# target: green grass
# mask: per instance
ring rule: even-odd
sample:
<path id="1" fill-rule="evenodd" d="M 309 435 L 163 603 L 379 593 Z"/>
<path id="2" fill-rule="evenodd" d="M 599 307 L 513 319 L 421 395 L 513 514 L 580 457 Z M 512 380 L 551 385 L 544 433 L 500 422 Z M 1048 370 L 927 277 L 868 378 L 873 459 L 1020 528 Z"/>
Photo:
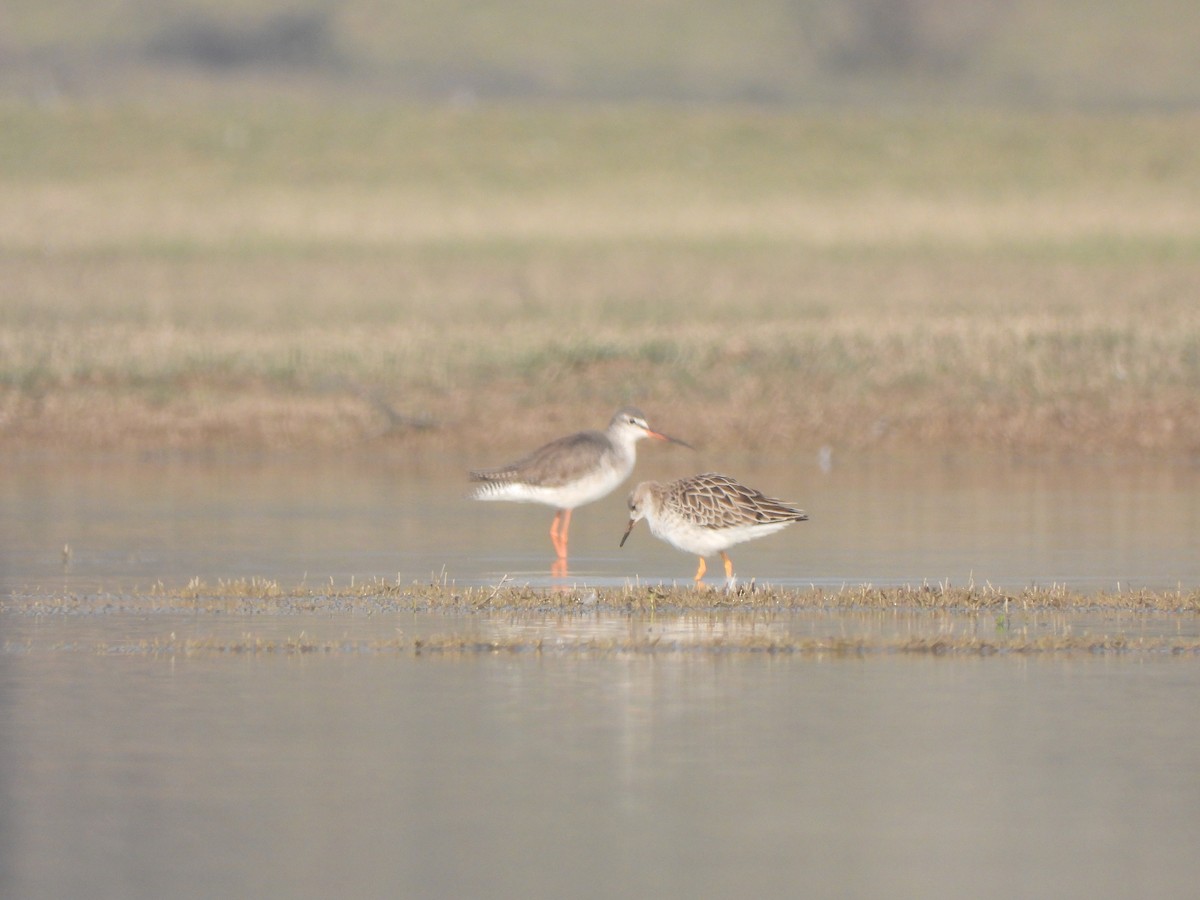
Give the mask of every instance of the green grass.
<path id="1" fill-rule="evenodd" d="M 152 102 L 86 103 L 40 109 L 12 102 L 0 106 L 5 142 L 0 151 L 0 169 L 7 177 L 84 184 L 100 179 L 187 175 L 203 186 L 417 190 L 434 187 L 439 196 L 573 193 L 601 189 L 702 192 L 704 198 L 729 202 L 764 201 L 779 195 L 836 196 L 918 195 L 932 199 L 965 196 L 986 200 L 1051 195 L 1066 198 L 1103 187 L 1103 193 L 1200 191 L 1200 151 L 1193 140 L 1200 125 L 1190 115 L 1146 112 L 1110 115 L 964 112 L 885 115 L 870 113 L 793 113 L 724 108 L 690 110 L 653 105 L 574 107 L 563 105 L 485 105 L 467 108 L 276 98 L 269 102 L 208 101 L 179 105 Z"/>
<path id="2" fill-rule="evenodd" d="M 765 0 L 617 0 L 604 4 L 542 0 L 406 3 L 377 0 L 242 0 L 131 0 L 119 7 L 76 0 L 11 0 L 4 11 L 8 90 L 118 95 L 213 90 L 203 79 L 300 82 L 296 90 L 373 91 L 391 96 L 443 98 L 476 94 L 493 97 L 813 104 L 905 105 L 972 101 L 1103 107 L 1149 104 L 1170 107 L 1197 102 L 1200 73 L 1194 48 L 1200 14 L 1191 0 L 1147 0 L 1135 5 L 1114 0 L 980 0 L 968 4 L 937 0 L 904 3 Z"/>
<path id="3" fill-rule="evenodd" d="M 0 291 L 0 442 L 88 447 L 161 441 L 275 442 L 260 423 L 302 416 L 285 441 L 350 443 L 387 428 L 366 397 L 437 422 L 424 441 L 522 443 L 548 434 L 549 422 L 599 423 L 622 401 L 672 411 L 722 447 L 756 430 L 783 446 L 918 444 L 1044 449 L 1194 452 L 1200 443 L 1200 120 L 1190 115 L 830 115 L 652 108 L 479 107 L 468 110 L 384 105 L 332 105 L 318 98 L 269 103 L 95 104 L 45 109 L 0 105 Z M 523 423 L 486 439 L 495 422 Z M 193 427 L 210 414 L 220 427 Z"/>

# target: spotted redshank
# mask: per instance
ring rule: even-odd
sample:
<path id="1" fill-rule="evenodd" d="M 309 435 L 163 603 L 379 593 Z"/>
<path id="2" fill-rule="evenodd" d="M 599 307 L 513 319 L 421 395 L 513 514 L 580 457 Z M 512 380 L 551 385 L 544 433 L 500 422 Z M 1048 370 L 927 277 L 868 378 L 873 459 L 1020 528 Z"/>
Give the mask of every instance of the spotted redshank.
<path id="1" fill-rule="evenodd" d="M 727 583 L 733 584 L 733 566 L 726 550 L 734 545 L 779 531 L 793 522 L 808 520 L 807 514 L 783 501 L 767 497 L 730 477 L 715 473 L 704 473 L 665 484 L 649 481 L 638 484 L 629 497 L 630 521 L 619 545 L 623 546 L 637 522 L 645 517 L 653 534 L 681 550 L 699 555 L 699 564 L 694 580 L 698 586 L 706 571 L 705 556 L 718 552 L 723 559 Z"/>
<path id="2" fill-rule="evenodd" d="M 652 430 L 641 411 L 633 407 L 624 407 L 615 413 L 605 431 L 583 431 L 555 440 L 505 466 L 469 472 L 471 480 L 482 482 L 470 495 L 475 499 L 542 503 L 557 508 L 550 529 L 550 536 L 558 558 L 558 568 L 564 571 L 568 550 L 568 534 L 573 509 L 604 497 L 629 477 L 636 460 L 636 442 L 647 437 L 691 447 L 686 442 Z"/>

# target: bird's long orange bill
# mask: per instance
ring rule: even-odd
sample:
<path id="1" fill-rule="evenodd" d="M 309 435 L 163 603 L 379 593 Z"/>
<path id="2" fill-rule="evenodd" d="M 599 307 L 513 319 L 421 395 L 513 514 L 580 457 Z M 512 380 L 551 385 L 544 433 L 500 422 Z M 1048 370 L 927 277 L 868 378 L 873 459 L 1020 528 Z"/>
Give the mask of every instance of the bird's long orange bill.
<path id="1" fill-rule="evenodd" d="M 623 547 L 633 528 L 636 523 L 637 519 L 631 519 L 627 528 L 620 542 L 619 547 Z"/>
<path id="2" fill-rule="evenodd" d="M 648 429 L 647 430 L 647 435 L 652 438 L 669 442 L 681 445 L 690 449 L 695 449 L 694 447 L 685 441 L 671 436 Z"/>

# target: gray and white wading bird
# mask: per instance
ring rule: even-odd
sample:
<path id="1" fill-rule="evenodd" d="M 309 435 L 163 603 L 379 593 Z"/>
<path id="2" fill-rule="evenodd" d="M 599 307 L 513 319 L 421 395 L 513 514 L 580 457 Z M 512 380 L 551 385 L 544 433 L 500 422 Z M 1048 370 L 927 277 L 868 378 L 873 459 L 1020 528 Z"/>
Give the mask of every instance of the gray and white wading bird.
<path id="1" fill-rule="evenodd" d="M 568 534 L 573 509 L 604 497 L 628 478 L 635 464 L 637 441 L 647 437 L 691 447 L 685 441 L 651 430 L 642 411 L 632 407 L 624 407 L 615 413 L 605 431 L 582 431 L 553 441 L 507 465 L 469 472 L 471 480 L 483 482 L 469 494 L 474 499 L 541 503 L 557 508 L 550 529 L 550 536 L 558 558 L 557 569 L 564 570 L 568 552 Z"/>
<path id="2" fill-rule="evenodd" d="M 701 558 L 694 579 L 698 587 L 706 571 L 706 556 L 718 551 L 724 563 L 727 585 L 733 585 L 733 563 L 725 551 L 734 545 L 779 531 L 793 522 L 808 520 L 807 514 L 785 502 L 768 497 L 728 476 L 715 473 L 704 473 L 665 484 L 649 481 L 638 484 L 629 497 L 630 521 L 620 543 L 622 547 L 638 520 L 646 519 L 652 534 L 683 551 L 696 554 Z"/>

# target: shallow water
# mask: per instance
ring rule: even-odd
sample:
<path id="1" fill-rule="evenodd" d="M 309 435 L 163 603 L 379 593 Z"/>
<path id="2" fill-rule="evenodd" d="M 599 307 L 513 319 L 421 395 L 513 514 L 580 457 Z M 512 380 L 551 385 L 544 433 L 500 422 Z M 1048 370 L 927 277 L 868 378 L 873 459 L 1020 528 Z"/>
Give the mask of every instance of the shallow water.
<path id="1" fill-rule="evenodd" d="M 1120 636 L 1127 639 L 1200 638 L 1200 616 L 1112 611 L 761 610 L 618 616 L 600 609 L 530 614 L 440 614 L 364 604 L 354 612 L 274 606 L 271 615 L 114 611 L 103 599 L 42 614 L 32 598 L 255 576 L 290 584 L 372 579 L 551 585 L 547 510 L 463 500 L 462 464 L 370 464 L 358 459 L 338 464 L 6 466 L 0 474 L 0 588 L 10 600 L 0 616 L 0 897 L 313 896 L 1190 896 L 1200 876 L 1200 718 L 1194 714 L 1200 671 L 1195 653 L 1144 652 L 953 655 L 711 652 L 712 643 L 754 637 L 835 638 Z M 813 520 L 734 551 L 741 576 L 783 585 L 921 582 L 1065 583 L 1083 589 L 1198 585 L 1196 467 L 880 461 L 760 463 L 749 460 L 729 469 L 750 483 L 805 504 Z M 571 582 L 688 581 L 695 562 L 640 531 L 619 551 L 625 511 L 615 496 L 575 516 Z M 412 641 L 445 635 L 524 642 L 525 652 L 413 653 Z M 580 651 L 588 641 L 661 641 L 667 652 Z M 674 458 L 640 465 L 641 476 L 677 474 Z M 306 641 L 325 647 L 315 653 L 262 649 Z"/>
<path id="2" fill-rule="evenodd" d="M 465 500 L 467 461 L 411 460 L 400 463 L 360 456 L 345 460 L 209 464 L 181 462 L 67 464 L 9 460 L 0 470 L 0 594 L 142 590 L 159 581 L 171 587 L 200 579 L 262 577 L 287 586 L 377 578 L 408 583 L 444 579 L 462 585 L 493 584 L 506 576 L 518 584 L 619 586 L 633 580 L 689 584 L 697 560 L 659 542 L 640 524 L 623 549 L 617 546 L 626 524 L 625 489 L 577 512 L 572 525 L 570 575 L 552 579 L 547 507 Z M 716 467 L 806 508 L 812 520 L 731 550 L 739 579 L 789 586 L 860 584 L 985 583 L 1014 587 L 1059 583 L 1083 590 L 1196 587 L 1200 580 L 1200 467 L 1195 462 L 1062 464 L 967 458 L 840 458 L 825 472 L 815 458 L 714 460 L 678 448 L 662 453 L 643 452 L 636 478 L 668 478 Z M 711 565 L 709 582 L 717 580 L 719 565 Z"/>
<path id="3" fill-rule="evenodd" d="M 348 650 L 319 654 L 145 652 L 144 642 L 167 633 L 249 640 L 300 634 L 368 641 L 457 630 L 495 636 L 526 628 L 550 637 L 628 631 L 703 636 L 714 629 L 877 632 L 990 627 L 990 617 L 915 611 L 901 614 L 693 615 L 635 619 L 598 616 L 445 616 L 415 613 L 362 616 L 1 615 L 0 620 L 0 895 L 13 897 L 310 896 L 1190 896 L 1200 875 L 1200 717 L 1194 715 L 1200 672 L 1195 656 L 1066 654 L 943 658 L 887 654 L 858 657 L 687 653 L 483 653 L 422 655 Z M 1139 617 L 1092 622 L 1050 615 L 1041 628 L 1093 627 L 1131 634 Z"/>

